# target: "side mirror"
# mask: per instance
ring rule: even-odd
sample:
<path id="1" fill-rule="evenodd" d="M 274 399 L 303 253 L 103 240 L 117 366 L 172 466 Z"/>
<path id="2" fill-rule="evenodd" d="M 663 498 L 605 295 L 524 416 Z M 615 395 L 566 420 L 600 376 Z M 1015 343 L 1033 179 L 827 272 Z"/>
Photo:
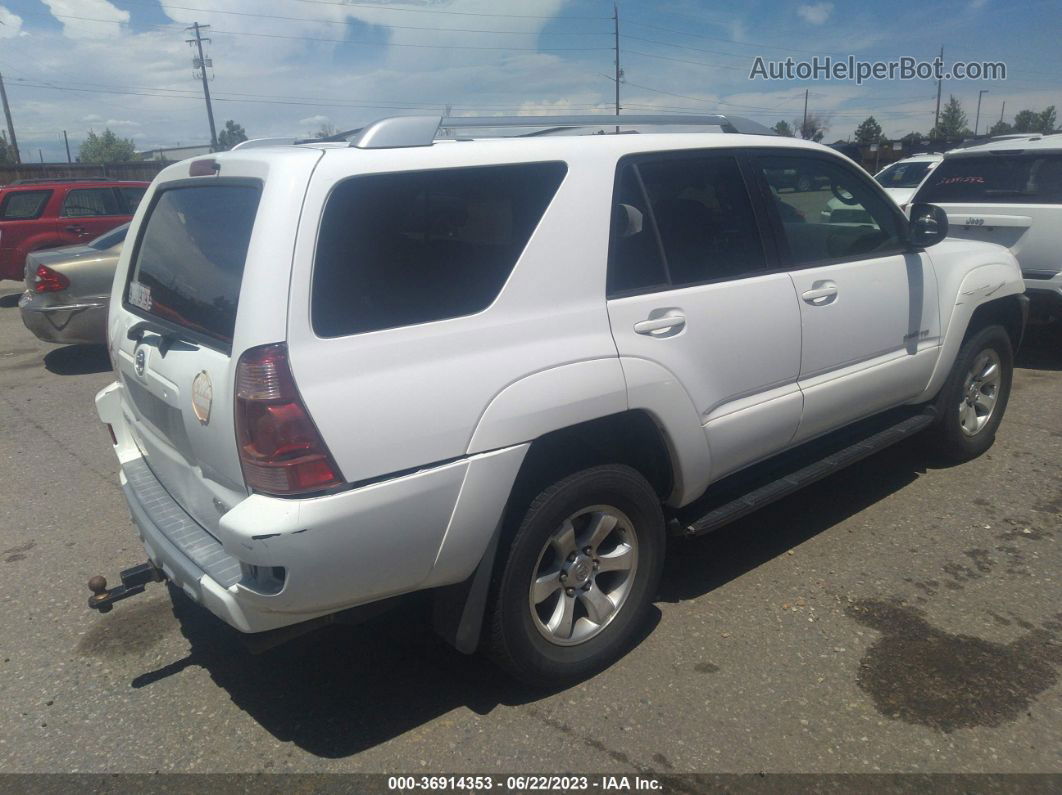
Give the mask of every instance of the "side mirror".
<path id="1" fill-rule="evenodd" d="M 910 222 L 908 232 L 908 243 L 917 248 L 924 248 L 937 244 L 947 236 L 948 230 L 948 217 L 943 209 L 935 205 L 924 203 L 915 203 L 910 206 Z"/>

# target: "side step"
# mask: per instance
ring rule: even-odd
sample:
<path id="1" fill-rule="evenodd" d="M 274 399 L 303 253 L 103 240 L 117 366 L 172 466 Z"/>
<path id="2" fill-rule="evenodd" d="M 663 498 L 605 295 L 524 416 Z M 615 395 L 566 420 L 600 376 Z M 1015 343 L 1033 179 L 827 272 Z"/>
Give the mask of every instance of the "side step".
<path id="1" fill-rule="evenodd" d="M 908 438 L 930 426 L 937 418 L 931 408 L 875 430 L 872 424 L 866 435 L 853 442 L 850 436 L 839 445 L 835 440 L 832 445 L 829 440 L 811 443 L 822 457 L 800 466 L 794 463 L 780 473 L 776 468 L 762 485 L 751 487 L 756 481 L 749 483 L 747 477 L 742 478 L 750 489 L 734 497 L 734 484 L 726 485 L 730 478 L 719 484 L 723 489 L 710 488 L 706 495 L 677 513 L 678 535 L 695 536 L 708 533 L 762 508 L 873 454 Z"/>

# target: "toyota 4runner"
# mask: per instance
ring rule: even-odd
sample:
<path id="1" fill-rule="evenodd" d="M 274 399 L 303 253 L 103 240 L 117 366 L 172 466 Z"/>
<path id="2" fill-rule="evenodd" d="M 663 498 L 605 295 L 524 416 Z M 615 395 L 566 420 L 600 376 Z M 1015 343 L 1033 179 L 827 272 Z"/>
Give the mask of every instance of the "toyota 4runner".
<path id="1" fill-rule="evenodd" d="M 157 177 L 137 211 L 117 269 L 110 306 L 109 347 L 117 380 L 95 398 L 121 466 L 120 482 L 149 559 L 111 589 L 96 576 L 89 605 L 101 610 L 163 578 L 241 632 L 289 635 L 416 591 L 432 599 L 437 630 L 463 652 L 484 648 L 516 676 L 536 684 L 572 681 L 607 666 L 635 641 L 656 592 L 668 535 L 705 533 L 918 431 L 933 433 L 940 454 L 967 459 L 990 447 L 1006 406 L 1026 312 L 1022 276 L 1013 255 L 1000 245 L 945 238 L 947 217 L 932 205 L 915 205 L 909 221 L 868 175 L 823 145 L 771 136 L 754 123 L 732 117 L 624 117 L 640 134 L 574 135 L 601 117 L 391 118 L 355 131 L 350 142 L 255 146 L 169 166 Z M 813 190 L 781 197 L 771 179 L 795 171 L 811 176 Z M 862 222 L 834 223 L 821 211 L 831 199 L 859 212 Z M 439 130 L 489 129 L 497 136 L 440 140 Z M 704 132 L 645 132 L 667 124 L 716 126 Z M 545 134 L 496 137 L 507 128 L 545 129 Z"/>

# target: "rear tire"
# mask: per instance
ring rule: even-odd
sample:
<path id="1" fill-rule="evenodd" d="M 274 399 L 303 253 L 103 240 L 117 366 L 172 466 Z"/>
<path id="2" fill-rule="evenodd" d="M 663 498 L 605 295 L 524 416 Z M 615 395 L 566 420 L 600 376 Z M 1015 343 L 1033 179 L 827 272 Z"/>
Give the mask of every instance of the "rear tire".
<path id="1" fill-rule="evenodd" d="M 486 647 L 494 660 L 519 680 L 536 687 L 558 687 L 586 678 L 613 663 L 633 645 L 647 616 L 659 582 L 666 542 L 660 500 L 645 478 L 628 466 L 608 465 L 582 470 L 547 487 L 531 502 L 512 541 L 502 575 L 493 590 Z"/>
<path id="2" fill-rule="evenodd" d="M 982 454 L 993 444 L 996 431 L 1003 417 L 1011 389 L 1013 373 L 1013 349 L 1008 334 L 1001 326 L 993 325 L 979 330 L 963 343 L 949 376 L 935 403 L 940 417 L 934 429 L 933 450 L 948 460 L 958 462 L 970 460 Z"/>

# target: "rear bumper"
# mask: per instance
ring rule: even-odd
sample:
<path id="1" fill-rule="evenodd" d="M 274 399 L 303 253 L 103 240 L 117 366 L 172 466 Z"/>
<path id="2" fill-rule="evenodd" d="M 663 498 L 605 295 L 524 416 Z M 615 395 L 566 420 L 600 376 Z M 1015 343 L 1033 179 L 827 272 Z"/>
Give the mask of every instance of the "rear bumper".
<path id="1" fill-rule="evenodd" d="M 19 303 L 21 317 L 25 326 L 40 339 L 47 342 L 66 344 L 105 344 L 109 298 L 88 299 L 68 304 L 47 303 L 48 297 L 26 291 L 22 296 Z"/>
<path id="2" fill-rule="evenodd" d="M 222 516 L 214 536 L 196 523 L 166 491 L 143 458 L 124 420 L 120 384 L 114 383 L 96 397 L 98 414 L 114 430 L 123 491 L 149 559 L 192 599 L 243 633 L 274 629 L 412 591 L 459 582 L 468 577 L 479 563 L 503 509 L 527 445 L 491 452 L 345 492 L 315 498 L 281 499 L 253 493 Z"/>

